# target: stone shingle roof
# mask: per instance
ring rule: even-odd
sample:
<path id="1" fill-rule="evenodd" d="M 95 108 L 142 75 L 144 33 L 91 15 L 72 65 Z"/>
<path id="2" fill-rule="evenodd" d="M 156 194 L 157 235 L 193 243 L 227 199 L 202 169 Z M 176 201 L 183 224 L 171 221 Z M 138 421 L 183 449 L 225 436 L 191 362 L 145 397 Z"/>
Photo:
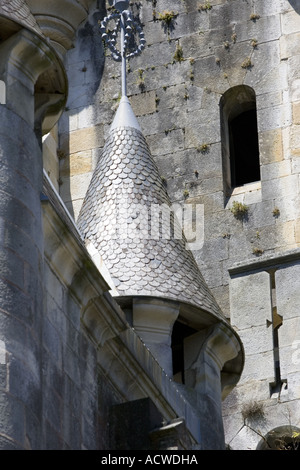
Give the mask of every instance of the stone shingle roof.
<path id="1" fill-rule="evenodd" d="M 0 0 L 0 16 L 3 16 L 15 21 L 21 25 L 32 30 L 38 34 L 38 35 L 43 36 L 43 34 L 25 0 Z"/>
<path id="2" fill-rule="evenodd" d="M 114 123 L 91 180 L 78 220 L 78 226 L 85 239 L 89 240 L 100 253 L 113 279 L 120 296 L 155 296 L 190 303 L 224 319 L 219 307 L 208 288 L 190 251 L 185 248 L 185 238 L 150 237 L 149 228 L 149 216 L 152 204 L 170 206 L 170 201 L 166 189 L 141 131 L 135 127 L 118 126 Z"/>

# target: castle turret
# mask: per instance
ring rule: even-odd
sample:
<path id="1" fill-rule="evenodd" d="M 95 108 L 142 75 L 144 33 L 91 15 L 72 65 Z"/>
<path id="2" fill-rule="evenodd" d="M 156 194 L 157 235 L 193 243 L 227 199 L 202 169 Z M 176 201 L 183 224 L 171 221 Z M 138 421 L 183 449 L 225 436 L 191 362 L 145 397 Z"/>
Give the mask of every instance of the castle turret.
<path id="1" fill-rule="evenodd" d="M 114 297 L 126 313 L 128 320 L 169 376 L 183 384 L 186 389 L 193 390 L 196 406 L 199 410 L 203 402 L 208 402 L 219 428 L 222 429 L 221 410 L 221 387 L 228 392 L 238 379 L 242 366 L 242 348 L 238 337 L 230 327 L 202 277 L 182 230 L 182 221 L 178 219 L 173 209 L 165 187 L 126 94 L 123 75 L 123 90 L 122 97 L 103 150 L 93 175 L 77 222 L 88 246 L 99 253 L 110 276 L 109 280 Z M 121 23 L 125 29 L 128 24 L 129 12 L 120 8 Z M 211 418 L 202 416 L 206 426 Z"/>

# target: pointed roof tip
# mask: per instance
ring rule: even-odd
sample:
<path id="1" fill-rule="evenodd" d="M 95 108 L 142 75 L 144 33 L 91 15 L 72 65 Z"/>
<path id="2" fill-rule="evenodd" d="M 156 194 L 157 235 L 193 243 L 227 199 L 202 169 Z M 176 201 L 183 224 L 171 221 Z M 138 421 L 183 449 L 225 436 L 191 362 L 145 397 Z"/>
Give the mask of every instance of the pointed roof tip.
<path id="1" fill-rule="evenodd" d="M 114 130 L 120 127 L 131 127 L 136 129 L 141 132 L 141 128 L 133 111 L 128 97 L 124 95 L 121 99 L 116 113 L 113 121 L 110 128 L 110 131 Z"/>

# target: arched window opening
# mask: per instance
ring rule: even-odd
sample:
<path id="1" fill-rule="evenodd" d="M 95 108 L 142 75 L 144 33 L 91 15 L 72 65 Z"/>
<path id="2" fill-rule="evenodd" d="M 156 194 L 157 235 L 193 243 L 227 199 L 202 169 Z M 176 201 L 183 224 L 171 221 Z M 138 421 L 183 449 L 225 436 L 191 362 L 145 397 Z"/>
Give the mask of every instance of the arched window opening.
<path id="1" fill-rule="evenodd" d="M 260 180 L 260 171 L 259 150 L 256 103 L 256 97 L 253 89 L 244 85 L 231 88 L 222 96 L 220 104 L 221 118 L 222 150 L 223 163 L 224 185 L 225 194 L 230 195 L 233 189 L 240 186 Z"/>

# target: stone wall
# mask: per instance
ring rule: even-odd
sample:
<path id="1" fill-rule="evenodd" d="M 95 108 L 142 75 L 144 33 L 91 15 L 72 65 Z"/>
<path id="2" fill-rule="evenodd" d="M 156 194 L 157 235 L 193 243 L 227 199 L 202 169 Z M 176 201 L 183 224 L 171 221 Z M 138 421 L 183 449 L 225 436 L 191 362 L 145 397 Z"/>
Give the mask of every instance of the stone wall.
<path id="1" fill-rule="evenodd" d="M 45 268 L 45 283 L 47 287 L 45 294 L 45 313 L 43 321 L 43 388 L 45 393 L 43 397 L 43 423 L 44 431 L 42 448 L 49 449 L 97 449 L 99 445 L 99 438 L 97 421 L 99 420 L 99 411 L 97 411 L 97 376 L 96 353 L 95 349 L 84 335 L 80 327 L 80 307 L 46 263 Z"/>
<path id="2" fill-rule="evenodd" d="M 246 270 L 237 267 L 231 271 L 231 320 L 233 327 L 238 330 L 244 345 L 246 358 L 244 371 L 239 385 L 224 403 L 224 420 L 227 433 L 227 441 L 233 449 L 244 448 L 246 440 L 248 449 L 256 449 L 269 431 L 281 426 L 291 430 L 291 426 L 299 427 L 300 420 L 299 409 L 300 384 L 299 359 L 299 325 L 298 294 L 300 285 L 299 276 L 299 251 L 287 256 L 277 257 L 268 261 L 248 265 Z M 275 323 L 278 327 L 277 332 L 273 327 Z"/>

